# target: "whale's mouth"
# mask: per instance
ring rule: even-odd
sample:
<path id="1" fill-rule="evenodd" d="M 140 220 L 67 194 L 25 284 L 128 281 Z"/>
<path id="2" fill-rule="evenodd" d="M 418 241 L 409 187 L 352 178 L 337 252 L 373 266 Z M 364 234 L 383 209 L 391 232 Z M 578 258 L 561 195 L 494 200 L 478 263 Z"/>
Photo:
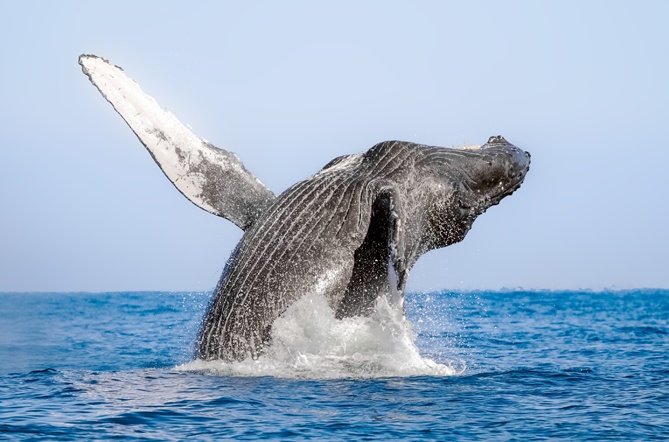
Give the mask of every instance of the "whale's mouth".
<path id="1" fill-rule="evenodd" d="M 372 211 L 369 226 L 364 241 L 354 253 L 354 263 L 351 277 L 343 297 L 336 308 L 336 316 L 339 320 L 345 317 L 366 316 L 372 312 L 377 298 L 381 295 L 387 294 L 400 296 L 404 284 L 402 268 L 402 258 L 399 248 L 399 219 L 392 196 L 388 193 L 380 193 L 372 205 Z"/>

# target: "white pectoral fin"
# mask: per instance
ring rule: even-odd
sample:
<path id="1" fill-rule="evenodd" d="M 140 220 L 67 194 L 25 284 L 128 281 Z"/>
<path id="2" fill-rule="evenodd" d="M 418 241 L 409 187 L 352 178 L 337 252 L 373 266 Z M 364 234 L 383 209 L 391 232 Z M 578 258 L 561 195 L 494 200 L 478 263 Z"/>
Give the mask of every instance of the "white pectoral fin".
<path id="1" fill-rule="evenodd" d="M 168 178 L 182 194 L 197 206 L 211 213 L 228 219 L 244 230 L 248 228 L 262 211 L 276 196 L 248 171 L 233 153 L 217 148 L 194 134 L 172 114 L 162 109 L 152 97 L 142 91 L 139 85 L 125 74 L 122 69 L 111 64 L 105 59 L 92 55 L 80 55 L 79 61 L 84 73 L 131 128 Z"/>

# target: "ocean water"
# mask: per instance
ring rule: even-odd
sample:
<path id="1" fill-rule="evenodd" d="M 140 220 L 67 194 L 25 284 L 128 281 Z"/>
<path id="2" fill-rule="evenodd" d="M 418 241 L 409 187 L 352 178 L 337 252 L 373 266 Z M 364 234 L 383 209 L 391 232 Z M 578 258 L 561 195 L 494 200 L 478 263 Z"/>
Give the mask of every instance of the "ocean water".
<path id="1" fill-rule="evenodd" d="M 373 317 L 337 321 L 321 299 L 310 296 L 291 308 L 275 325 L 272 348 L 259 360 L 233 364 L 193 361 L 193 342 L 210 293 L 66 293 L 0 294 L 0 440 L 180 440 L 273 439 L 360 440 L 669 440 L 669 290 L 640 290 L 611 292 L 492 292 L 408 294 L 405 304 L 406 321 L 397 306 L 381 301 Z"/>

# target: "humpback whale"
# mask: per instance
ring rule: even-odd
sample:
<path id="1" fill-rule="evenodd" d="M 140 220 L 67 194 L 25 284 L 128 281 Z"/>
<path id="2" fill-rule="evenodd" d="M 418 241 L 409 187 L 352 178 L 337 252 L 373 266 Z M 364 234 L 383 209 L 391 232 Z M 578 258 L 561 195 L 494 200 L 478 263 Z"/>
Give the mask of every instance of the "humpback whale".
<path id="1" fill-rule="evenodd" d="M 83 71 L 134 132 L 167 177 L 182 194 L 200 208 L 231 221 L 245 232 L 225 266 L 201 325 L 197 341 L 196 357 L 207 360 L 239 361 L 260 356 L 270 341 L 273 322 L 302 296 L 315 293 L 323 294 L 338 318 L 370 314 L 379 296 L 396 292 L 401 299 L 410 270 L 423 253 L 462 241 L 477 217 L 520 187 L 529 168 L 530 155 L 499 136 L 492 136 L 483 146 L 444 148 L 403 141 L 380 142 L 365 152 L 335 158 L 312 176 L 298 183 L 276 196 L 245 168 L 235 154 L 216 147 L 195 135 L 170 113 L 164 110 L 118 67 L 97 56 L 84 54 L 78 59 Z"/>

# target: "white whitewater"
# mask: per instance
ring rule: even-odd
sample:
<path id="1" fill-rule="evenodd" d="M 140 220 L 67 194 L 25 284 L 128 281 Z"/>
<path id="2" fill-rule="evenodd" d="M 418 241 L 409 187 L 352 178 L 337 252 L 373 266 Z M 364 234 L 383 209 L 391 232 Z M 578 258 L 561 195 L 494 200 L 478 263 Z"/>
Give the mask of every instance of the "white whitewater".
<path id="1" fill-rule="evenodd" d="M 415 336 L 408 321 L 403 317 L 402 306 L 388 301 L 386 296 L 379 297 L 374 313 L 368 317 L 357 317 L 338 320 L 322 295 L 309 295 L 294 303 L 273 325 L 272 343 L 261 358 L 229 363 L 218 360 L 210 361 L 197 360 L 177 367 L 177 370 L 206 372 L 214 375 L 251 376 L 272 376 L 286 378 L 324 379 L 341 378 L 362 378 L 419 376 L 423 375 L 446 376 L 457 374 L 462 371 L 421 356 L 414 342 Z"/>

